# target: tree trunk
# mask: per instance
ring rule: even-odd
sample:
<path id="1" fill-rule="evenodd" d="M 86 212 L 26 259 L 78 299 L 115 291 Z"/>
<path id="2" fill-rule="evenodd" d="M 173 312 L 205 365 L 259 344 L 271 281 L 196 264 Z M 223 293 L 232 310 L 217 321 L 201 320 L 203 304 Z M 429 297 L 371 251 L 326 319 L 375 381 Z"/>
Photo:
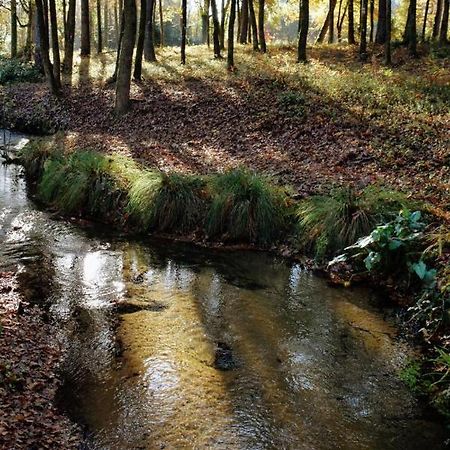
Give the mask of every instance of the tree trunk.
<path id="1" fill-rule="evenodd" d="M 89 0 L 81 0 L 81 56 L 86 56 L 90 55 L 90 28 L 89 5 Z"/>
<path id="2" fill-rule="evenodd" d="M 120 34 L 119 16 L 117 0 L 115 0 L 114 5 L 114 26 L 116 41 L 116 45 L 118 45 Z"/>
<path id="3" fill-rule="evenodd" d="M 369 39 L 370 43 L 373 43 L 374 37 L 374 0 L 370 0 L 370 30 Z"/>
<path id="4" fill-rule="evenodd" d="M 202 39 L 202 44 L 207 44 L 208 40 L 209 30 L 209 6 L 210 8 L 209 0 L 205 0 L 203 6 L 201 10 L 201 17 Z"/>
<path id="5" fill-rule="evenodd" d="M 442 45 L 446 45 L 448 42 L 447 36 L 448 34 L 449 12 L 449 0 L 443 0 L 443 9 L 439 39 L 439 44 Z"/>
<path id="6" fill-rule="evenodd" d="M 236 12 L 236 0 L 231 0 L 230 14 L 228 28 L 228 43 L 227 62 L 227 66 L 230 71 L 234 68 L 234 31 Z"/>
<path id="7" fill-rule="evenodd" d="M 151 62 L 156 62 L 156 57 L 154 43 L 154 20 L 155 0 L 147 0 L 146 7 L 146 31 L 144 43 L 144 57 L 146 61 Z"/>
<path id="8" fill-rule="evenodd" d="M 386 22 L 387 24 L 386 15 L 386 10 L 387 6 L 386 4 L 388 0 L 379 0 L 378 5 L 378 16 L 377 29 L 375 39 L 375 43 L 380 44 L 384 44 L 386 40 Z"/>
<path id="9" fill-rule="evenodd" d="M 54 79 L 59 91 L 61 88 L 61 67 L 59 46 L 58 35 L 58 30 L 56 9 L 55 0 L 49 0 L 50 19 L 51 27 L 52 46 L 53 62 L 53 67 Z"/>
<path id="10" fill-rule="evenodd" d="M 328 43 L 331 44 L 334 42 L 334 11 L 336 3 L 336 0 L 329 0 L 329 15 L 328 32 L 329 30 L 328 37 Z"/>
<path id="11" fill-rule="evenodd" d="M 162 0 L 159 0 L 159 10 L 160 28 L 160 47 L 164 47 L 164 30 L 163 11 Z"/>
<path id="12" fill-rule="evenodd" d="M 430 0 L 426 0 L 424 15 L 422 30 L 421 42 L 422 40 L 423 44 L 426 40 L 426 30 L 428 17 Z"/>
<path id="13" fill-rule="evenodd" d="M 76 0 L 69 0 L 65 38 L 64 57 L 63 72 L 68 74 L 72 73 L 73 60 L 74 46 L 75 30 L 76 12 Z"/>
<path id="14" fill-rule="evenodd" d="M 267 47 L 265 37 L 265 0 L 259 0 L 258 21 L 259 40 L 260 46 L 260 50 L 263 54 L 267 52 Z"/>
<path id="15" fill-rule="evenodd" d="M 258 51 L 259 51 L 258 33 L 256 17 L 255 13 L 254 8 L 253 0 L 248 0 L 249 8 L 250 21 L 251 25 L 252 35 L 253 50 Z"/>
<path id="16" fill-rule="evenodd" d="M 43 0 L 36 0 L 37 18 L 37 22 L 39 30 L 40 46 L 40 51 L 42 59 L 42 62 L 45 74 L 49 87 L 51 91 L 54 95 L 58 96 L 60 95 L 60 91 L 56 82 L 55 81 L 53 69 L 50 59 L 49 54 L 49 43 L 45 36 L 46 35 L 48 36 L 47 24 L 45 18 L 45 9 L 43 4 Z"/>
<path id="17" fill-rule="evenodd" d="M 10 6 L 11 10 L 10 12 L 11 28 L 11 47 L 10 51 L 11 55 L 11 58 L 15 58 L 17 55 L 17 0 L 11 0 Z"/>
<path id="18" fill-rule="evenodd" d="M 97 53 L 102 53 L 103 49 L 103 39 L 102 26 L 101 19 L 102 21 L 101 10 L 101 0 L 97 0 L 97 5 L 96 3 L 97 11 Z"/>
<path id="19" fill-rule="evenodd" d="M 125 113 L 128 110 L 129 106 L 131 79 L 132 61 L 136 35 L 136 19 L 137 13 L 135 0 L 124 0 L 123 13 L 124 29 L 122 43 L 120 51 L 116 88 L 115 112 L 120 115 Z"/>
<path id="20" fill-rule="evenodd" d="M 327 15 L 324 22 L 322 27 L 319 33 L 319 35 L 316 42 L 319 43 L 323 43 L 329 27 L 330 17 L 330 9 L 328 9 Z"/>
<path id="21" fill-rule="evenodd" d="M 435 17 L 433 27 L 432 35 L 432 39 L 435 40 L 438 38 L 440 29 L 442 14 L 443 4 L 443 0 L 437 0 Z"/>
<path id="22" fill-rule="evenodd" d="M 342 13 L 338 15 L 337 27 L 338 41 L 339 42 L 343 41 L 342 40 L 342 29 L 344 21 L 347 12 L 348 4 L 348 0 L 345 5 L 344 9 Z"/>
<path id="23" fill-rule="evenodd" d="M 109 17 L 108 2 L 109 1 L 105 0 L 103 6 L 103 41 L 104 47 L 109 48 Z"/>
<path id="24" fill-rule="evenodd" d="M 140 13 L 138 35 L 136 49 L 134 71 L 133 76 L 135 80 L 141 80 L 142 76 L 142 63 L 144 47 L 145 36 L 147 15 L 147 9 L 146 0 L 140 0 Z"/>
<path id="25" fill-rule="evenodd" d="M 361 0 L 361 14 L 360 35 L 359 58 L 363 61 L 367 59 L 367 26 L 368 4 L 368 0 Z"/>
<path id="26" fill-rule="evenodd" d="M 309 24 L 309 0 L 300 0 L 300 12 L 301 10 L 300 19 L 300 26 L 298 46 L 298 59 L 297 57 L 298 62 L 307 62 L 306 48 L 307 44 L 307 40 Z"/>
<path id="27" fill-rule="evenodd" d="M 355 39 L 354 22 L 354 0 L 349 0 L 348 5 L 348 41 L 349 45 L 355 45 L 356 43 Z"/>
<path id="28" fill-rule="evenodd" d="M 28 3 L 28 12 L 27 10 L 28 18 L 27 30 L 25 50 L 25 55 L 28 61 L 31 61 L 32 57 L 33 37 L 33 28 L 34 16 L 33 11 L 34 13 L 34 8 L 31 0 Z"/>
<path id="29" fill-rule="evenodd" d="M 222 58 L 221 54 L 220 37 L 220 25 L 216 0 L 211 0 L 211 5 L 213 20 L 213 39 L 214 57 L 217 58 Z"/>
<path id="30" fill-rule="evenodd" d="M 222 0 L 221 5 L 222 14 L 221 14 L 220 35 L 220 42 L 221 50 L 225 50 L 225 32 L 226 14 L 230 5 L 230 0 L 228 0 L 225 4 L 225 0 Z"/>
<path id="31" fill-rule="evenodd" d="M 404 42 L 408 47 L 411 56 L 417 56 L 417 39 L 416 22 L 416 18 L 417 0 L 410 0 L 408 11 L 407 21 L 406 23 L 404 35 Z"/>
<path id="32" fill-rule="evenodd" d="M 120 58 L 120 54 L 122 46 L 124 34 L 124 29 L 125 23 L 123 10 L 121 14 L 120 27 L 119 36 L 117 44 L 116 61 L 115 66 L 115 70 L 112 76 L 108 81 L 114 84 L 117 80 Z"/>
<path id="33" fill-rule="evenodd" d="M 249 13 L 248 0 L 242 0 L 241 13 L 240 33 L 239 41 L 242 45 L 247 43 L 248 34 L 249 18 Z"/>
<path id="34" fill-rule="evenodd" d="M 187 0 L 182 0 L 182 8 L 181 29 L 181 64 L 184 65 L 186 64 L 186 42 L 187 20 Z"/>
<path id="35" fill-rule="evenodd" d="M 385 28 L 385 39 L 384 48 L 385 46 L 384 55 L 384 61 L 385 65 L 389 66 L 392 64 L 391 53 L 391 0 L 386 0 Z"/>

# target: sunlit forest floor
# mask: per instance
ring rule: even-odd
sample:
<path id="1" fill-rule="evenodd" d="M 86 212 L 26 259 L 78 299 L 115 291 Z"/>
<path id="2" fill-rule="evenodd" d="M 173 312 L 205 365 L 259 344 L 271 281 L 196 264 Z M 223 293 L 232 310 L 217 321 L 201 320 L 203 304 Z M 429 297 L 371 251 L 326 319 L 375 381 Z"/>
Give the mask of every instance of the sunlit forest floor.
<path id="1" fill-rule="evenodd" d="M 71 86 L 67 84 L 64 99 L 53 99 L 44 84 L 14 85 L 0 88 L 0 116 L 23 128 L 30 122 L 51 130 L 62 129 L 67 131 L 63 139 L 69 148 L 89 148 L 123 152 L 160 169 L 202 173 L 243 165 L 270 174 L 278 181 L 291 185 L 301 195 L 324 191 L 334 184 L 354 183 L 361 186 L 373 183 L 385 183 L 435 204 L 443 212 L 450 209 L 450 156 L 449 143 L 450 121 L 450 60 L 427 57 L 411 61 L 403 50 L 394 51 L 394 66 L 388 69 L 382 65 L 382 49 L 366 64 L 359 63 L 354 49 L 336 46 L 314 47 L 310 52 L 310 62 L 305 65 L 295 63 L 295 49 L 287 47 L 270 48 L 268 55 L 255 54 L 248 48 L 238 47 L 235 57 L 237 71 L 227 72 L 225 60 L 214 60 L 210 49 L 200 46 L 188 48 L 187 65 L 181 67 L 179 48 L 158 49 L 156 64 L 144 63 L 144 81 L 132 84 L 132 110 L 119 120 L 113 114 L 114 88 L 106 82 L 114 70 L 115 52 L 86 59 L 78 58 Z"/>

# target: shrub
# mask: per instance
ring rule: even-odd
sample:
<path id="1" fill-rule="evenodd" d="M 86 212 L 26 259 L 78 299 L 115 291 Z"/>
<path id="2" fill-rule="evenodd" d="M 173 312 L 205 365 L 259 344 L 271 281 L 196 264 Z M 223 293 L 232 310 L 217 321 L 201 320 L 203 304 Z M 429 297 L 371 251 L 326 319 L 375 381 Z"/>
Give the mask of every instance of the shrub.
<path id="1" fill-rule="evenodd" d="M 220 236 L 237 241 L 243 240 L 258 243 L 266 244 L 278 238 L 280 234 L 286 226 L 286 218 L 288 213 L 287 198 L 286 194 L 280 189 L 271 184 L 267 179 L 243 169 L 238 169 L 214 177 L 211 181 L 212 193 L 212 203 L 208 214 L 206 226 L 207 231 L 210 236 Z"/>
<path id="2" fill-rule="evenodd" d="M 342 188 L 332 191 L 329 196 L 313 196 L 303 201 L 297 209 L 297 215 L 299 223 L 299 243 L 304 250 L 311 251 L 320 259 L 330 255 L 352 244 L 361 237 L 368 234 L 376 224 L 392 218 L 408 202 L 403 194 L 396 192 L 374 187 L 369 187 L 360 192 L 350 188 Z"/>
<path id="3" fill-rule="evenodd" d="M 0 58 L 0 85 L 9 83 L 18 82 L 37 82 L 41 80 L 42 76 L 37 67 L 27 62 L 22 61 L 18 59 L 12 59 Z"/>
<path id="4" fill-rule="evenodd" d="M 305 99 L 303 95 L 299 92 L 293 91 L 286 91 L 278 95 L 278 103 L 280 108 L 283 112 L 289 116 L 302 117 L 306 116 L 306 108 Z"/>

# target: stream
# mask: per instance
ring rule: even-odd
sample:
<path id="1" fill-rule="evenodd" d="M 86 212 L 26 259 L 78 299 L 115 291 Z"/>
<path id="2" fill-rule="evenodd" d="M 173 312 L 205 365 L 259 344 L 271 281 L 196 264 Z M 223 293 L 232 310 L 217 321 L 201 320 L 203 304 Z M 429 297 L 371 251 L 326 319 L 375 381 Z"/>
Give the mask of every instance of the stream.
<path id="1" fill-rule="evenodd" d="M 66 350 L 62 368 L 64 383 L 61 393 L 62 401 L 69 414 L 86 427 L 86 449 L 435 449 L 442 448 L 444 430 L 417 401 L 397 376 L 399 369 L 412 356 L 412 350 L 398 339 L 394 321 L 384 317 L 372 292 L 362 289 L 337 289 L 296 265 L 263 253 L 214 251 L 157 240 L 137 241 L 101 227 L 79 227 L 67 221 L 57 220 L 30 200 L 20 166 L 0 164 L 0 271 L 14 267 L 26 273 L 28 296 L 47 297 L 50 319 L 57 324 L 59 342 Z M 27 141 L 25 136 L 13 135 L 8 141 L 12 150 Z"/>

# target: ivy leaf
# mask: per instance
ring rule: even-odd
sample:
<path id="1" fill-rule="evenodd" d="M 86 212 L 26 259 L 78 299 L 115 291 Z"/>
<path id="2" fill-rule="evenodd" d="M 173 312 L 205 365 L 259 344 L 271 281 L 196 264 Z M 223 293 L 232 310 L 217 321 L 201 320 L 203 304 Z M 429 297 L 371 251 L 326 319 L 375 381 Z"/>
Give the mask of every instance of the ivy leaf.
<path id="1" fill-rule="evenodd" d="M 371 271 L 375 265 L 379 263 L 381 260 L 381 255 L 380 253 L 371 251 L 364 261 L 366 267 L 368 271 Z"/>

